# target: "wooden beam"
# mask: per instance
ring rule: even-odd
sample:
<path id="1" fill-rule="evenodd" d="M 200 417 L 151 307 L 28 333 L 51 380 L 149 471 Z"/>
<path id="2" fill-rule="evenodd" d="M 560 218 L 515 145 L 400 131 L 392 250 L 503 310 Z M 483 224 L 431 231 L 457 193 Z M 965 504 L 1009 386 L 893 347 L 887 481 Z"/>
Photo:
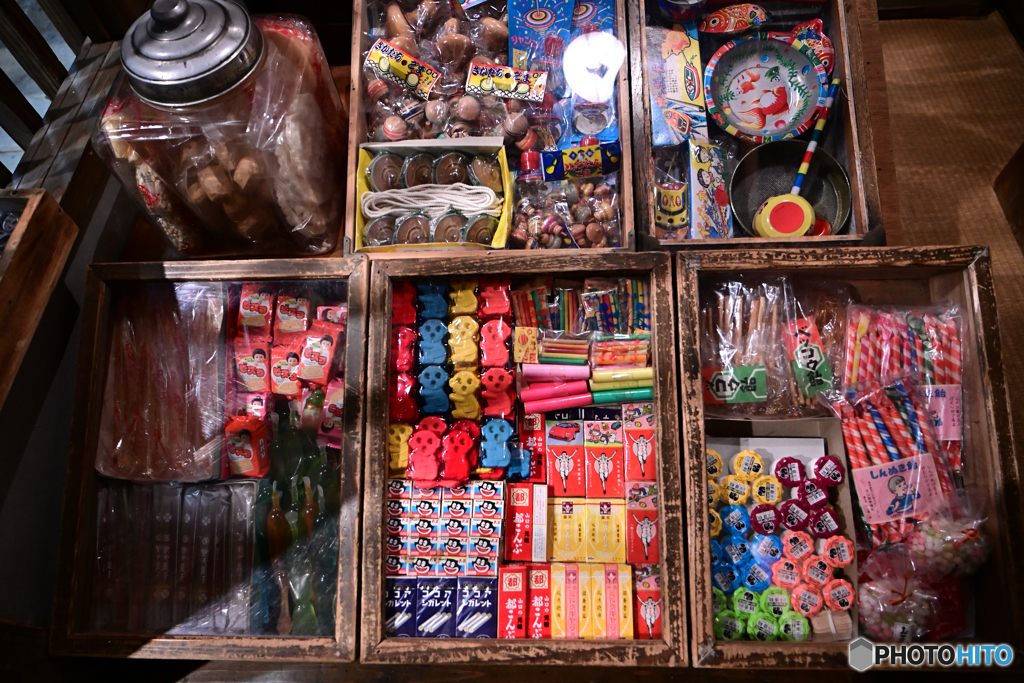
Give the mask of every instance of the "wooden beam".
<path id="1" fill-rule="evenodd" d="M 0 125 L 23 150 L 28 147 L 35 132 L 42 127 L 42 119 L 24 96 L 4 72 L 0 69 Z"/>
<path id="2" fill-rule="evenodd" d="M 60 62 L 43 37 L 21 9 L 15 0 L 0 0 L 0 39 L 31 78 L 36 82 L 47 97 L 53 99 L 62 83 L 67 76 L 67 71 Z"/>
<path id="3" fill-rule="evenodd" d="M 85 40 L 85 36 L 83 32 L 64 6 L 59 0 L 35 0 L 64 40 L 75 55 L 79 52 Z"/>

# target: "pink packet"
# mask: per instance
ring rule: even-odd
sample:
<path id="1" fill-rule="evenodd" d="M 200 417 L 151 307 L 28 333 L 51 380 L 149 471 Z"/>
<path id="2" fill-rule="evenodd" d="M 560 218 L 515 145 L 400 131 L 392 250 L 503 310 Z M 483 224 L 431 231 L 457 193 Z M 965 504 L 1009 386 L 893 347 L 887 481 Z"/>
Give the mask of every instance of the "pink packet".
<path id="1" fill-rule="evenodd" d="M 326 397 L 317 439 L 318 444 L 341 449 L 343 433 L 343 411 L 345 384 L 343 378 L 336 378 L 329 383 L 326 390 Z"/>

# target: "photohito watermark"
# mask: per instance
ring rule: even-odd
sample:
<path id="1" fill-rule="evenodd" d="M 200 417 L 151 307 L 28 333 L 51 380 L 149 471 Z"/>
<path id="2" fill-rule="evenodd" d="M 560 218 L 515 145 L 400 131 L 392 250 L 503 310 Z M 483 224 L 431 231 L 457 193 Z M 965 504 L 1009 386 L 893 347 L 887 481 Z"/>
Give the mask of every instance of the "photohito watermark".
<path id="1" fill-rule="evenodd" d="M 921 644 L 917 643 L 905 644 L 876 644 L 864 638 L 859 638 L 849 644 L 849 664 L 853 669 L 862 672 L 873 666 L 879 665 L 920 667 L 925 666 L 959 667 L 1008 666 L 1013 662 L 1014 654 L 1013 648 L 1005 644 Z"/>

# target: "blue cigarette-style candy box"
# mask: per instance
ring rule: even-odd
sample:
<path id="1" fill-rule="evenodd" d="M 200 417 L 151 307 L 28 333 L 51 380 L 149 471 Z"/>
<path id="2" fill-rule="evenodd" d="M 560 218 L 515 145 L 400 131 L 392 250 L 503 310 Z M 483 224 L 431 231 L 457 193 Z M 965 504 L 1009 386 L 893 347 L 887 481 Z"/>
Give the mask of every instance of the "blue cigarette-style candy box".
<path id="1" fill-rule="evenodd" d="M 459 577 L 458 582 L 458 599 L 456 629 L 456 637 L 469 638 L 497 638 L 497 609 L 498 589 L 497 578 L 469 577 Z"/>
<path id="2" fill-rule="evenodd" d="M 447 638 L 456 637 L 456 594 L 459 582 L 456 578 L 418 577 L 417 582 L 416 628 L 416 637 Z"/>
<path id="3" fill-rule="evenodd" d="M 416 637 L 416 613 L 417 579 L 413 577 L 386 578 L 385 615 L 385 633 L 387 637 Z"/>

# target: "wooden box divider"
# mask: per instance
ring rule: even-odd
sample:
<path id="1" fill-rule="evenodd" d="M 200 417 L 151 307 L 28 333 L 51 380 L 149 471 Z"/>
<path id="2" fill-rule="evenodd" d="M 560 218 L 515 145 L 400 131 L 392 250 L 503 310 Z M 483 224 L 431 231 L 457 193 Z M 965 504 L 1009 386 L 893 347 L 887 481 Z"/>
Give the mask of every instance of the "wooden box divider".
<path id="1" fill-rule="evenodd" d="M 709 532 L 705 491 L 704 439 L 705 427 L 698 335 L 699 305 L 698 285 L 702 277 L 744 273 L 779 274 L 852 282 L 865 304 L 908 306 L 953 303 L 962 313 L 964 436 L 964 480 L 975 501 L 981 503 L 991 547 L 989 559 L 973 578 L 977 642 L 1008 642 L 1020 648 L 1022 620 L 1018 574 L 1024 567 L 1024 550 L 1020 468 L 1015 457 L 1008 407 L 1009 398 L 1000 358 L 1000 342 L 988 248 L 979 247 L 860 248 L 786 249 L 740 252 L 728 250 L 679 252 L 676 256 L 676 284 L 679 310 L 681 407 L 688 522 L 688 557 L 694 666 L 722 667 L 847 668 L 848 643 L 738 642 L 716 641 L 713 630 Z M 776 435 L 783 434 L 785 420 L 771 420 L 771 430 Z"/>
<path id="2" fill-rule="evenodd" d="M 361 662 L 388 664 L 514 663 L 544 665 L 677 666 L 688 665 L 687 626 L 683 549 L 683 504 L 677 445 L 680 441 L 676 408 L 674 308 L 670 261 L 665 253 L 549 253 L 530 255 L 511 253 L 412 260 L 374 260 L 370 280 L 370 346 L 367 358 L 367 411 L 364 492 L 360 656 Z M 661 565 L 663 641 L 636 640 L 420 639 L 384 637 L 385 572 L 384 559 L 385 483 L 388 477 L 386 447 L 388 430 L 391 304 L 392 283 L 394 279 L 505 276 L 524 278 L 543 276 L 583 277 L 594 274 L 650 277 L 652 346 L 659 454 L 659 490 L 662 525 L 662 560 Z"/>
<path id="3" fill-rule="evenodd" d="M 652 158 L 652 135 L 645 5 L 656 11 L 655 0 L 629 0 L 630 80 L 633 99 L 632 107 L 634 185 L 637 189 L 635 202 L 639 232 L 636 239 L 643 249 L 672 248 L 703 248 L 718 249 L 726 247 L 767 248 L 782 246 L 830 246 L 859 244 L 867 231 L 879 223 L 881 214 L 875 152 L 880 151 L 888 160 L 891 150 L 874 150 L 866 99 L 868 82 L 858 15 L 852 8 L 861 0 L 827 0 L 836 59 L 831 77 L 841 78 L 840 93 L 831 116 L 822 149 L 828 149 L 827 140 L 841 134 L 840 155 L 832 153 L 847 170 L 851 184 L 852 202 L 849 220 L 843 234 L 818 237 L 778 238 L 747 237 L 738 223 L 734 223 L 734 239 L 681 240 L 676 243 L 660 243 L 654 235 L 654 172 Z M 700 84 L 702 89 L 706 62 L 712 55 L 702 54 Z M 754 147 L 751 143 L 740 141 L 740 157 Z M 714 124 L 709 114 L 709 126 Z M 894 233 L 899 226 L 891 226 Z"/>
<path id="4" fill-rule="evenodd" d="M 364 104 L 364 82 L 363 65 L 366 53 L 372 45 L 366 0 L 355 0 L 352 25 L 351 77 L 349 110 L 347 203 L 343 237 L 345 255 L 353 254 L 355 246 L 356 212 L 360 207 L 356 195 L 356 178 L 359 147 L 363 142 L 369 142 Z M 616 83 L 617 117 L 622 152 L 621 167 L 618 173 L 619 220 L 621 227 L 621 246 L 614 248 L 588 249 L 587 252 L 606 253 L 636 250 L 637 240 L 634 227 L 633 171 L 632 162 L 633 148 L 631 118 L 631 88 L 627 61 L 622 64 Z M 410 259 L 435 258 L 440 252 L 428 249 L 366 254 L 372 259 Z M 616 31 L 618 39 L 627 45 L 627 26 L 626 13 L 632 0 L 615 0 Z M 460 251 L 444 250 L 444 256 L 478 256 L 482 253 L 500 253 L 501 250 L 468 250 Z M 506 247 L 506 251 L 531 253 Z"/>
<path id="5" fill-rule="evenodd" d="M 232 659 L 354 661 L 356 654 L 358 575 L 365 363 L 367 283 L 370 263 L 364 258 L 337 258 L 96 264 L 88 270 L 76 384 L 57 579 L 50 635 L 50 652 L 63 655 L 211 660 Z M 338 596 L 335 606 L 335 633 L 333 637 L 191 635 L 91 632 L 80 626 L 89 605 L 89 565 L 95 553 L 96 494 L 99 477 L 94 468 L 109 353 L 111 290 L 120 284 L 134 282 L 333 280 L 348 280 L 348 322 L 344 379 L 345 383 L 344 443 L 339 457 L 340 481 Z"/>

